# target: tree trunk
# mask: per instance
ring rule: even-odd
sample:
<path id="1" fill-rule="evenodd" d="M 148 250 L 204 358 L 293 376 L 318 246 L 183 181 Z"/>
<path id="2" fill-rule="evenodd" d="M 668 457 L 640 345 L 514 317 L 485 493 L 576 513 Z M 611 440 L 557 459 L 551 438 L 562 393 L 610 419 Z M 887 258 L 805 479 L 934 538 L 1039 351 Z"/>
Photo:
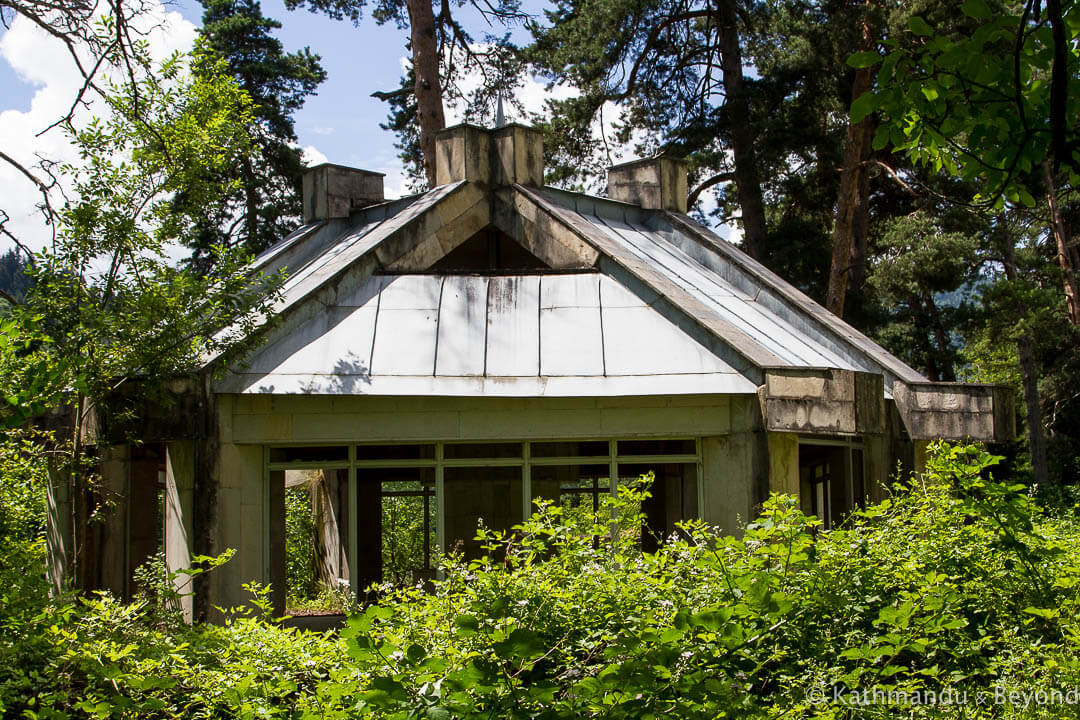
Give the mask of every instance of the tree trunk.
<path id="1" fill-rule="evenodd" d="M 923 291 L 918 298 L 925 316 L 932 319 L 930 331 L 933 339 L 927 334 L 924 347 L 927 351 L 927 375 L 931 380 L 948 382 L 955 381 L 955 369 L 952 363 L 945 360 L 949 355 L 950 345 L 948 336 L 938 319 L 940 314 L 932 295 Z"/>
<path id="2" fill-rule="evenodd" d="M 860 292 L 866 284 L 869 228 L 869 174 L 866 170 L 871 151 L 873 133 L 877 123 L 873 123 L 863 144 L 862 160 L 860 164 L 863 169 L 858 184 L 856 206 L 852 222 L 852 246 L 850 268 L 848 275 L 848 292 Z"/>
<path id="3" fill-rule="evenodd" d="M 1034 483 L 1044 485 L 1048 484 L 1048 474 L 1045 439 L 1043 429 L 1037 370 L 1033 350 L 1033 338 L 1025 331 L 1017 341 L 1017 347 L 1028 427 L 1029 450 L 1031 457 Z M 1012 236 L 1006 238 L 1003 248 L 1004 269 L 1007 280 L 1014 283 L 1017 279 L 1015 252 Z M 1019 302 L 1016 308 L 1018 316 L 1023 317 L 1027 312 L 1027 308 Z"/>
<path id="4" fill-rule="evenodd" d="M 245 218 L 246 246 L 255 255 L 263 249 L 259 245 L 259 198 L 255 186 L 255 172 L 249 157 L 245 155 L 242 162 L 245 204 Z"/>
<path id="5" fill-rule="evenodd" d="M 414 93 L 416 98 L 419 127 L 419 141 L 424 171 L 430 188 L 436 185 L 435 159 L 435 133 L 445 127 L 442 90 L 439 72 L 439 62 L 434 13 L 431 0 L 405 0 L 410 20 L 412 59 L 414 78 Z"/>
<path id="6" fill-rule="evenodd" d="M 866 161 L 869 156 L 874 129 L 873 119 L 869 116 L 854 124 L 849 123 L 846 135 L 834 226 L 830 272 L 826 298 L 826 308 L 838 317 L 843 317 L 846 294 L 853 265 L 853 249 L 859 249 L 860 243 L 854 239 L 859 232 L 865 233 L 868 211 L 868 189 Z M 851 98 L 853 102 L 872 88 L 875 72 L 874 68 L 860 68 L 855 73 Z M 876 45 L 876 38 L 868 17 L 863 18 L 861 51 L 873 50 Z M 865 241 L 861 244 L 865 251 Z"/>
<path id="7" fill-rule="evenodd" d="M 1074 326 L 1080 325 L 1080 291 L 1077 284 L 1077 273 L 1080 266 L 1080 253 L 1072 242 L 1061 211 L 1057 203 L 1056 190 L 1056 182 L 1053 171 L 1048 163 L 1043 163 L 1048 186 L 1048 204 L 1050 215 L 1051 232 L 1056 242 L 1058 258 L 1063 274 L 1064 291 L 1069 321 Z"/>
<path id="8" fill-rule="evenodd" d="M 742 219 L 744 247 L 751 256 L 759 260 L 763 258 L 765 248 L 766 226 L 762 194 L 754 145 L 754 134 L 750 124 L 749 100 L 745 88 L 735 0 L 717 0 L 718 40 L 724 89 L 726 97 L 725 106 L 728 110 L 731 123 L 731 134 L 735 181 Z"/>

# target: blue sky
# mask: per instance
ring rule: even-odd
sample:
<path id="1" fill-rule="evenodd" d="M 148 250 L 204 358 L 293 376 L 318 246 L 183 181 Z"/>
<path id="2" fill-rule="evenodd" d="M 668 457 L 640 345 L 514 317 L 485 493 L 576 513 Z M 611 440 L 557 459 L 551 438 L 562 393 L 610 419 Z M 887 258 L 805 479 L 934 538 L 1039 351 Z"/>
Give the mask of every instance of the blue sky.
<path id="1" fill-rule="evenodd" d="M 282 0 L 262 0 L 262 13 L 283 23 L 276 35 L 290 52 L 307 46 L 320 55 L 329 77 L 294 117 L 300 147 L 316 150 L 308 157 L 385 173 L 387 198 L 407 193 L 407 183 L 394 145 L 395 135 L 378 127 L 388 114 L 386 104 L 370 96 L 372 92 L 398 87 L 408 32 L 391 25 L 378 25 L 368 16 L 358 26 L 304 10 L 286 11 Z M 71 149 L 58 129 L 41 138 L 35 134 L 64 113 L 79 84 L 70 59 L 26 23 L 0 35 L 0 143 L 28 167 L 36 162 L 34 154 L 40 152 L 57 159 L 71 159 Z M 34 187 L 5 166 L 0 166 L 0 188 L 4 189 L 3 209 L 23 212 L 10 223 L 35 245 L 45 242 L 48 234 L 33 206 L 38 200 Z M 161 54 L 191 46 L 203 10 L 197 0 L 175 0 L 157 11 L 161 20 L 176 12 L 153 43 Z M 533 81 L 519 91 L 519 97 L 531 111 L 541 111 L 544 99 L 552 95 L 541 81 Z M 457 17 L 480 42 L 489 28 L 476 11 L 466 7 L 457 9 Z M 543 0 L 524 0 L 524 10 L 538 16 L 548 3 Z M 630 148 L 622 148 L 611 158 L 615 161 L 632 159 Z M 528 42 L 527 32 L 519 26 L 514 33 L 515 42 Z M 448 123 L 456 122 L 453 108 L 448 108 Z M 555 95 L 570 91 L 556 88 Z"/>
<path id="2" fill-rule="evenodd" d="M 282 22 L 282 27 L 275 33 L 289 52 L 309 45 L 321 58 L 329 77 L 294 117 L 300 146 L 315 148 L 333 162 L 387 172 L 388 193 L 397 188 L 400 168 L 393 145 L 394 135 L 379 128 L 387 114 L 387 104 L 372 97 L 371 92 L 396 88 L 401 75 L 401 61 L 406 52 L 407 32 L 392 25 L 378 25 L 367 15 L 358 26 L 304 10 L 288 11 L 281 0 L 263 0 L 263 14 Z M 43 84 L 28 81 L 13 69 L 7 58 L 0 56 L 0 110 L 30 111 L 32 100 Z M 195 0 L 180 0 L 168 4 L 168 9 L 178 12 L 193 25 L 201 25 L 202 6 Z M 480 40 L 486 27 L 481 19 L 463 9 L 458 11 L 461 18 L 474 33 L 474 39 Z M 519 28 L 515 39 L 524 40 L 525 31 Z M 543 3 L 533 1 L 530 5 L 537 12 Z"/>

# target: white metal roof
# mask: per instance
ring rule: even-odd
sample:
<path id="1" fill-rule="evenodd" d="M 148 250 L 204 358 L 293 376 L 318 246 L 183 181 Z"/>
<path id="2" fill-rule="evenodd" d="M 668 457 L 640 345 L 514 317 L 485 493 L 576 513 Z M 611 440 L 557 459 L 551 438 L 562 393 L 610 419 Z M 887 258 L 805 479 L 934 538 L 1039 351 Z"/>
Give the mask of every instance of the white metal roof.
<path id="1" fill-rule="evenodd" d="M 755 385 L 676 326 L 655 308 L 611 278 L 598 273 L 497 276 L 461 275 L 376 275 L 255 354 L 247 368 L 232 373 L 216 385 L 219 392 L 408 395 L 583 396 L 721 393 L 755 393 Z"/>

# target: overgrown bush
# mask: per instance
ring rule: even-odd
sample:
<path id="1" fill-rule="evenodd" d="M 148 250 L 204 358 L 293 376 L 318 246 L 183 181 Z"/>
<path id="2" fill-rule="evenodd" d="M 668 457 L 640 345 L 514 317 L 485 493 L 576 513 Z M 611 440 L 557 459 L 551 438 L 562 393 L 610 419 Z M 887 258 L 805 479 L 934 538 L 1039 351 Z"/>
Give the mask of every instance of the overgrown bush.
<path id="1" fill-rule="evenodd" d="M 304 633 L 246 617 L 225 626 L 187 628 L 166 632 L 141 620 L 140 605 L 123 606 L 105 598 L 45 611 L 5 631 L 0 647 L 0 709 L 6 716 L 153 717 L 651 718 L 1078 717 L 1080 665 L 1079 528 L 1073 516 L 1042 512 L 1019 487 L 996 482 L 991 475 L 995 459 L 974 448 L 939 446 L 925 475 L 896 487 L 890 499 L 850 518 L 841 529 L 821 533 L 817 519 L 801 515 L 793 498 L 774 496 L 741 538 L 718 537 L 700 523 L 690 523 L 656 553 L 642 554 L 636 544 L 644 488 L 626 488 L 594 514 L 565 515 L 562 507 L 544 506 L 513 533 L 483 533 L 489 557 L 470 563 L 451 558 L 434 590 L 398 589 L 353 618 L 339 635 Z"/>

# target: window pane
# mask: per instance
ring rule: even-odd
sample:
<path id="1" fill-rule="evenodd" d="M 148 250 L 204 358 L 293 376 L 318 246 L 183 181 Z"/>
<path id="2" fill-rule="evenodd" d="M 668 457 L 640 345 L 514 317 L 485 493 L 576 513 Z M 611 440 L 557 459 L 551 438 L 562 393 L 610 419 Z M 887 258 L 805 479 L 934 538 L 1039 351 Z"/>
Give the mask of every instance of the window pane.
<path id="1" fill-rule="evenodd" d="M 578 442 L 568 441 L 566 442 L 532 442 L 530 448 L 531 456 L 535 458 L 548 457 L 609 457 L 609 445 L 607 441 L 588 441 Z"/>
<path id="2" fill-rule="evenodd" d="M 694 439 L 666 439 L 664 440 L 627 440 L 618 442 L 618 452 L 620 456 L 647 455 L 696 455 L 696 444 Z"/>
<path id="3" fill-rule="evenodd" d="M 483 552 L 475 538 L 478 522 L 482 519 L 486 527 L 495 530 L 506 530 L 522 521 L 522 472 L 520 467 L 490 467 L 486 468 L 448 468 L 444 469 L 446 540 L 449 551 L 462 550 L 468 559 L 479 557 Z"/>
<path id="4" fill-rule="evenodd" d="M 642 537 L 642 549 L 650 552 L 655 550 L 659 542 L 676 531 L 675 523 L 698 517 L 697 465 L 690 463 L 662 463 L 645 465 L 620 464 L 619 469 L 620 482 L 629 483 L 652 471 L 655 477 L 649 491 L 651 496 L 642 503 L 642 510 L 646 517 Z"/>
<path id="5" fill-rule="evenodd" d="M 852 463 L 852 474 L 853 496 L 856 507 L 861 508 L 866 508 L 867 493 L 864 477 L 864 466 L 863 451 L 860 449 L 853 449 L 851 453 Z"/>
<path id="6" fill-rule="evenodd" d="M 274 463 L 289 462 L 311 462 L 320 461 L 327 462 L 348 461 L 348 448 L 344 446 L 326 446 L 324 447 L 279 447 L 270 449 L 270 462 Z"/>
<path id="7" fill-rule="evenodd" d="M 397 585 L 411 585 L 434 578 L 433 556 L 436 551 L 437 538 L 434 468 L 357 469 L 358 511 L 358 572 L 361 589 L 375 582 L 390 582 Z"/>
<path id="8" fill-rule="evenodd" d="M 596 511 L 599 507 L 599 498 L 610 493 L 609 465 L 573 465 L 571 466 L 534 466 L 531 472 L 531 487 L 533 498 L 539 498 L 560 504 L 568 510 L 572 508 L 582 508 L 586 511 Z"/>
<path id="9" fill-rule="evenodd" d="M 465 443 L 451 444 L 447 443 L 444 447 L 444 458 L 449 459 L 483 459 L 518 458 L 522 456 L 522 443 Z"/>
<path id="10" fill-rule="evenodd" d="M 284 517 L 283 572 L 287 611 L 291 614 L 329 614 L 348 611 L 350 590 L 348 507 L 348 471 L 343 469 L 280 472 L 272 475 L 272 482 L 284 482 L 283 511 Z"/>
<path id="11" fill-rule="evenodd" d="M 435 459 L 435 446 L 431 444 L 403 444 L 401 445 L 360 445 L 356 447 L 356 460 L 400 460 Z"/>

